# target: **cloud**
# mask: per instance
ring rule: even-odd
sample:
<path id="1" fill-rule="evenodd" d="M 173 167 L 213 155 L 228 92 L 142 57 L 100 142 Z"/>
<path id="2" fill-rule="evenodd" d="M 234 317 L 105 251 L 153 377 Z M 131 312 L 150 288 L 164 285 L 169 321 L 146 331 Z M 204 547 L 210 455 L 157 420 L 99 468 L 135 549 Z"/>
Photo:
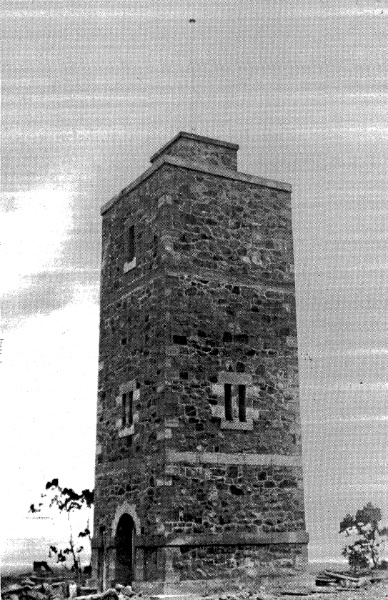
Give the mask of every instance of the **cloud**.
<path id="1" fill-rule="evenodd" d="M 330 390 L 343 393 L 348 392 L 382 391 L 388 390 L 388 381 L 367 382 L 363 383 L 359 381 L 359 382 L 343 380 L 331 381 L 325 380 L 321 383 L 318 383 L 306 381 L 303 386 L 305 393 L 320 392 L 324 391 L 327 392 Z"/>
<path id="2" fill-rule="evenodd" d="M 352 17 L 359 16 L 388 16 L 388 9 L 381 6 L 374 7 L 365 7 L 355 8 L 341 9 L 337 11 L 330 11 L 329 16 L 348 16 Z"/>
<path id="3" fill-rule="evenodd" d="M 363 355 L 381 355 L 388 354 L 388 348 L 384 347 L 380 348 L 357 348 L 345 351 L 345 354 L 352 356 Z"/>
<path id="4" fill-rule="evenodd" d="M 2 363 L 2 392 L 7 399 L 2 415 L 1 454 L 8 459 L 3 461 L 3 478 L 14 488 L 1 499 L 2 509 L 0 513 L 7 516 L 5 527 L 11 537 L 17 535 L 15 524 L 27 517 L 28 506 L 38 498 L 46 481 L 57 476 L 65 485 L 79 489 L 92 486 L 94 456 L 98 358 L 98 306 L 94 298 L 94 287 L 83 286 L 75 289 L 74 298 L 69 304 L 47 315 L 36 315 L 23 322 L 4 336 Z M 25 531 L 26 536 L 34 534 L 30 531 Z"/>
<path id="5" fill-rule="evenodd" d="M 44 183 L 28 190 L 9 193 L 4 196 L 1 219 L 3 231 L 1 232 L 3 260 L 2 271 L 2 284 L 4 293 L 16 292 L 27 288 L 30 284 L 33 276 L 46 271 L 60 271 L 60 260 L 64 244 L 68 237 L 73 224 L 72 214 L 74 197 L 76 193 L 75 182 L 69 177 L 59 175 Z"/>
<path id="6" fill-rule="evenodd" d="M 5 11 L 5 17 L 22 18 L 55 18 L 98 19 L 120 19 L 126 17 L 133 21 L 140 21 L 175 19 L 184 19 L 187 23 L 190 12 L 184 6 L 180 9 L 173 10 L 169 4 L 167 10 L 163 5 L 160 9 L 148 8 L 137 8 L 132 2 L 125 7 L 125 3 L 120 10 L 110 9 L 97 9 L 94 6 L 92 10 L 83 8 L 63 8 L 59 2 L 55 7 L 55 2 L 51 1 L 48 9 L 44 8 L 39 10 L 23 9 L 11 9 Z M 198 19 L 199 14 L 206 15 L 203 10 L 200 14 L 197 8 L 194 13 Z"/>
<path id="7" fill-rule="evenodd" d="M 82 140 L 90 141 L 90 137 L 96 138 L 97 140 L 111 137 L 114 132 L 115 137 L 119 136 L 126 138 L 128 134 L 129 125 L 125 130 L 119 130 L 113 126 L 109 129 L 96 128 L 94 129 L 66 129 L 56 128 L 54 132 L 52 130 L 35 128 L 28 131 L 23 131 L 18 128 L 7 130 L 7 138 L 45 138 L 59 139 L 66 138 L 73 143 L 78 143 Z"/>
<path id="8" fill-rule="evenodd" d="M 93 193 L 85 192 L 85 184 L 81 176 L 74 171 L 66 174 L 57 174 L 46 178 L 45 182 L 33 186 L 29 189 L 4 194 L 3 198 L 1 218 L 2 226 L 2 312 L 4 328 L 14 327 L 20 321 L 36 314 L 47 314 L 62 307 L 71 302 L 76 288 L 84 285 L 94 288 L 94 298 L 97 302 L 99 266 L 99 212 L 93 200 Z"/>
<path id="9" fill-rule="evenodd" d="M 377 137 L 388 137 L 388 128 L 383 120 L 382 121 L 375 125 L 367 125 L 365 124 L 357 126 L 349 125 L 336 125 L 331 122 L 319 126 L 315 125 L 307 126 L 299 126 L 292 123 L 283 125 L 283 131 L 288 132 L 297 133 L 301 138 L 303 134 L 306 138 L 311 139 L 313 135 L 322 134 L 329 135 L 337 138 L 341 136 L 351 138 L 358 143 L 363 140 L 363 136 L 368 136 L 374 139 Z"/>
<path id="10" fill-rule="evenodd" d="M 373 494 L 373 493 L 378 491 L 383 492 L 388 492 L 388 484 L 383 482 L 379 482 L 373 483 L 361 483 L 347 484 L 346 487 L 353 488 L 360 492 L 368 492 Z"/>
<path id="11" fill-rule="evenodd" d="M 74 295 L 74 287 L 81 286 L 85 283 L 85 277 L 90 274 L 87 270 L 83 271 L 79 271 L 76 269 L 72 269 L 67 272 L 63 270 L 58 272 L 54 271 L 48 271 L 36 274 L 30 280 L 29 286 L 15 293 L 9 293 L 2 298 L 2 316 L 6 324 L 7 329 L 13 327 L 22 321 L 32 316 L 42 314 L 48 314 L 62 307 L 71 302 Z M 95 300 L 97 303 L 98 290 L 98 286 L 95 285 Z M 95 273 L 90 273 L 94 277 Z"/>
<path id="12" fill-rule="evenodd" d="M 384 414 L 382 415 L 356 415 L 348 417 L 343 417 L 337 416 L 332 418 L 318 419 L 309 420 L 303 421 L 304 425 L 330 425 L 332 428 L 333 424 L 337 425 L 349 423 L 375 422 L 388 421 L 388 415 Z"/>
<path id="13" fill-rule="evenodd" d="M 388 9 L 381 4 L 380 0 L 355 0 L 343 0 L 335 6 L 326 0 L 320 0 L 319 3 L 315 2 L 297 3 L 297 7 L 290 9 L 302 17 L 328 18 L 337 17 L 352 17 L 381 16 L 388 16 Z"/>

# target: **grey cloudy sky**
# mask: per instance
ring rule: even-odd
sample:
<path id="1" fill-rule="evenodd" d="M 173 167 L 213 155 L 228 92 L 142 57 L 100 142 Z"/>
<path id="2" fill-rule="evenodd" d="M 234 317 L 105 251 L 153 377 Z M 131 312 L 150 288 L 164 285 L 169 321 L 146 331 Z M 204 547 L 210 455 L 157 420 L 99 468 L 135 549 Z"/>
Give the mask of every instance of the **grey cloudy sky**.
<path id="1" fill-rule="evenodd" d="M 3 407 L 3 471 L 11 486 L 3 500 L 7 549 L 20 547 L 20 539 L 38 536 L 36 524 L 25 520 L 27 506 L 35 500 L 46 481 L 57 475 L 67 486 L 93 486 L 95 409 L 97 381 L 99 262 L 100 258 L 100 206 L 147 168 L 149 156 L 181 129 L 240 143 L 238 170 L 292 183 L 306 503 L 311 558 L 339 557 L 338 523 L 342 516 L 370 500 L 379 505 L 388 520 L 387 291 L 387 77 L 388 3 L 384 0 L 208 0 L 138 0 L 17 0 L 4 3 L 3 97 L 3 301 L 4 323 L 2 365 L 6 402 Z"/>

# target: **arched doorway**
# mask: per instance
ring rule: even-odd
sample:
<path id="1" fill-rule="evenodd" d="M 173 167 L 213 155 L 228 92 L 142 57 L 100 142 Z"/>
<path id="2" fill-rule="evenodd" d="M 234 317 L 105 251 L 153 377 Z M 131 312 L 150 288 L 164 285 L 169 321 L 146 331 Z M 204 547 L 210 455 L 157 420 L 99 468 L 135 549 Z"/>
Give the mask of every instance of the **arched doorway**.
<path id="1" fill-rule="evenodd" d="M 115 539 L 116 555 L 115 581 L 123 585 L 128 585 L 132 583 L 133 579 L 135 556 L 134 540 L 135 532 L 135 527 L 133 518 L 127 514 L 123 514 L 120 518 L 117 526 Z"/>

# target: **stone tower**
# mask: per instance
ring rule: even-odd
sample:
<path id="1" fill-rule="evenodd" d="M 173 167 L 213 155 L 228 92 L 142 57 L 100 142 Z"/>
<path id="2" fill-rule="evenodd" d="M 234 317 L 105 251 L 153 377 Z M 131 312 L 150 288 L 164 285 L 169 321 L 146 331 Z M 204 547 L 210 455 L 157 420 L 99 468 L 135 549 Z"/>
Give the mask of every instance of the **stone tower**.
<path id="1" fill-rule="evenodd" d="M 237 172 L 237 145 L 181 131 L 151 158 L 152 166 L 103 207 L 99 385 L 96 463 L 96 489 L 92 568 L 101 588 L 116 582 L 139 584 L 143 589 L 164 592 L 221 580 L 295 573 L 307 560 L 307 535 L 305 528 L 298 387 L 298 369 L 290 185 Z"/>

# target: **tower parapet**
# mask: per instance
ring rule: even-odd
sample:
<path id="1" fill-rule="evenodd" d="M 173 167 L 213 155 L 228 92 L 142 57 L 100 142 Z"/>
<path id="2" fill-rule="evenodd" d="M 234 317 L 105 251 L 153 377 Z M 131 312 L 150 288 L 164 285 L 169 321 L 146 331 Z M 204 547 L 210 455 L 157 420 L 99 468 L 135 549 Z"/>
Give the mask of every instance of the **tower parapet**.
<path id="1" fill-rule="evenodd" d="M 164 156 L 176 156 L 194 162 L 200 163 L 204 162 L 210 165 L 233 169 L 237 171 L 237 152 L 240 147 L 236 144 L 202 136 L 193 133 L 179 132 L 174 138 L 167 143 L 150 158 L 150 162 L 152 163 Z"/>

